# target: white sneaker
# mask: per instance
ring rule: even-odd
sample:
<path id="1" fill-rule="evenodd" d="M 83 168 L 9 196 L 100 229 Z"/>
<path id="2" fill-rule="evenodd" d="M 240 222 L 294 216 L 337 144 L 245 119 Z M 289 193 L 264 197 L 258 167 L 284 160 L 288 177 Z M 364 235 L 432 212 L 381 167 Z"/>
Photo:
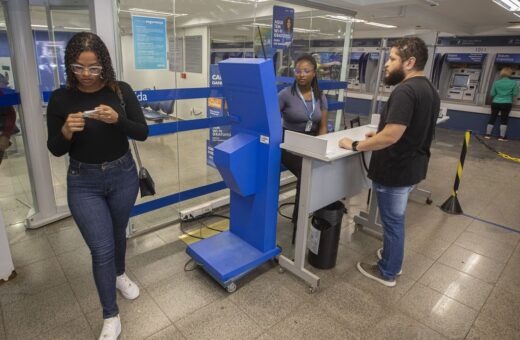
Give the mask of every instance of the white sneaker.
<path id="1" fill-rule="evenodd" d="M 116 316 L 111 318 L 105 319 L 104 318 L 104 322 L 102 330 L 100 335 L 99 340 L 117 340 L 121 332 L 121 324 L 119 315 Z"/>
<path id="2" fill-rule="evenodd" d="M 116 288 L 120 291 L 124 298 L 132 300 L 137 298 L 139 296 L 140 292 L 139 288 L 125 273 L 116 277 Z"/>
<path id="3" fill-rule="evenodd" d="M 379 248 L 376 253 L 377 253 L 377 256 L 380 261 L 382 258 L 382 256 L 383 248 Z M 402 273 L 402 269 L 395 275 L 400 276 Z"/>

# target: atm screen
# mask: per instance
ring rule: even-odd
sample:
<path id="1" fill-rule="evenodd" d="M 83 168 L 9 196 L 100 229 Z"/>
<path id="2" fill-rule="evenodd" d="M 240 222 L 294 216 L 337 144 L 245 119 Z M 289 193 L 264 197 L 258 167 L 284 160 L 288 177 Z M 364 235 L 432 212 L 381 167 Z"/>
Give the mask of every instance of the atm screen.
<path id="1" fill-rule="evenodd" d="M 455 74 L 455 75 L 452 82 L 452 86 L 455 87 L 467 87 L 468 85 L 469 75 L 459 74 Z"/>
<path id="2" fill-rule="evenodd" d="M 348 79 L 356 79 L 358 75 L 358 70 L 356 69 L 349 69 Z"/>

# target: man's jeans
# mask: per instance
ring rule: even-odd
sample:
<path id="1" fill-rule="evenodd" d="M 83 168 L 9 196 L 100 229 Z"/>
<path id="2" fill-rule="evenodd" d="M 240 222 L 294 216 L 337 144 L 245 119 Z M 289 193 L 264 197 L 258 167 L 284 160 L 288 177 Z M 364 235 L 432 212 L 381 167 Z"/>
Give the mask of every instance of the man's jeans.
<path id="1" fill-rule="evenodd" d="M 373 182 L 373 191 L 376 192 L 379 211 L 384 231 L 383 235 L 384 243 L 382 258 L 378 263 L 379 268 L 383 276 L 388 279 L 394 279 L 396 275 L 400 270 L 403 262 L 405 233 L 404 234 L 405 214 L 409 194 L 414 186 L 398 187 L 389 187 Z"/>
<path id="2" fill-rule="evenodd" d="M 131 210 L 134 205 L 139 187 L 136 167 L 130 151 L 122 157 L 114 161 L 101 164 L 88 164 L 71 159 L 67 177 L 68 191 L 68 204 L 73 217 L 91 253 L 94 278 L 103 310 L 103 318 L 115 317 L 119 312 L 116 300 L 116 276 L 125 273 L 126 230 Z"/>

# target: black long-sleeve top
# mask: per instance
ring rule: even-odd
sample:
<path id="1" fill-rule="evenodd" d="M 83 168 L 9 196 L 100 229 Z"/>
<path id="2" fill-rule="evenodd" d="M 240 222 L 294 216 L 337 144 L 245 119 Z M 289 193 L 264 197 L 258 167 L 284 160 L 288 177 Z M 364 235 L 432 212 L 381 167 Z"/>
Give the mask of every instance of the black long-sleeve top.
<path id="1" fill-rule="evenodd" d="M 126 106 L 123 110 L 119 97 L 108 85 L 93 93 L 87 93 L 74 89 L 57 89 L 52 93 L 47 108 L 48 148 L 53 155 L 62 156 L 68 152 L 71 158 L 85 163 L 98 164 L 115 160 L 123 156 L 129 149 L 128 137 L 144 142 L 148 135 L 148 128 L 139 103 L 130 85 L 123 82 L 118 82 Z M 101 104 L 109 106 L 119 114 L 118 122 L 114 124 L 108 124 L 97 120 L 86 118 L 84 130 L 79 132 L 74 132 L 71 140 L 66 140 L 61 131 L 68 114 L 92 110 Z"/>

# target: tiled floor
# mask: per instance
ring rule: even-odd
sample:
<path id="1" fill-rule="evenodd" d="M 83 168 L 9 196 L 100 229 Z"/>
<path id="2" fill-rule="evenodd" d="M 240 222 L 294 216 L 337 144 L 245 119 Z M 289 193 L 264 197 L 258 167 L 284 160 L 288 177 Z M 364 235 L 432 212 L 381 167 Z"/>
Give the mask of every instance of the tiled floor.
<path id="1" fill-rule="evenodd" d="M 348 200 L 349 214 L 344 217 L 337 266 L 330 270 L 314 270 L 322 279 L 321 288 L 314 294 L 308 294 L 304 283 L 289 273 L 280 274 L 273 263 L 266 264 L 239 282 L 239 289 L 230 295 L 202 271 L 183 271 L 188 258 L 184 244 L 178 238 L 180 231 L 177 225 L 128 240 L 127 273 L 141 285 L 141 295 L 136 301 L 127 301 L 118 296 L 123 326 L 122 339 L 468 339 L 520 339 L 520 233 L 505 229 L 501 225 L 520 232 L 520 175 L 518 164 L 497 158 L 482 146 L 472 142 L 464 170 L 459 196 L 465 215 L 446 215 L 437 206 L 449 196 L 459 156 L 462 133 L 438 129 L 428 177 L 420 186 L 432 192 L 434 205 L 410 201 L 407 212 L 406 253 L 403 272 L 395 288 L 387 288 L 365 278 L 355 269 L 358 260 L 376 261 L 375 251 L 382 245 L 380 241 L 356 229 L 351 219 L 360 210 L 365 209 L 366 193 Z M 8 234 L 18 277 L 0 286 L 0 339 L 95 339 L 102 325 L 101 312 L 92 277 L 89 252 L 72 220 L 68 219 L 41 229 L 26 231 L 21 224 L 8 225 Z M 288 256 L 292 255 L 291 236 L 292 228 L 285 218 L 279 217 L 278 242 Z M 517 156 L 520 142 L 499 143 L 491 140 L 492 145 Z"/>

